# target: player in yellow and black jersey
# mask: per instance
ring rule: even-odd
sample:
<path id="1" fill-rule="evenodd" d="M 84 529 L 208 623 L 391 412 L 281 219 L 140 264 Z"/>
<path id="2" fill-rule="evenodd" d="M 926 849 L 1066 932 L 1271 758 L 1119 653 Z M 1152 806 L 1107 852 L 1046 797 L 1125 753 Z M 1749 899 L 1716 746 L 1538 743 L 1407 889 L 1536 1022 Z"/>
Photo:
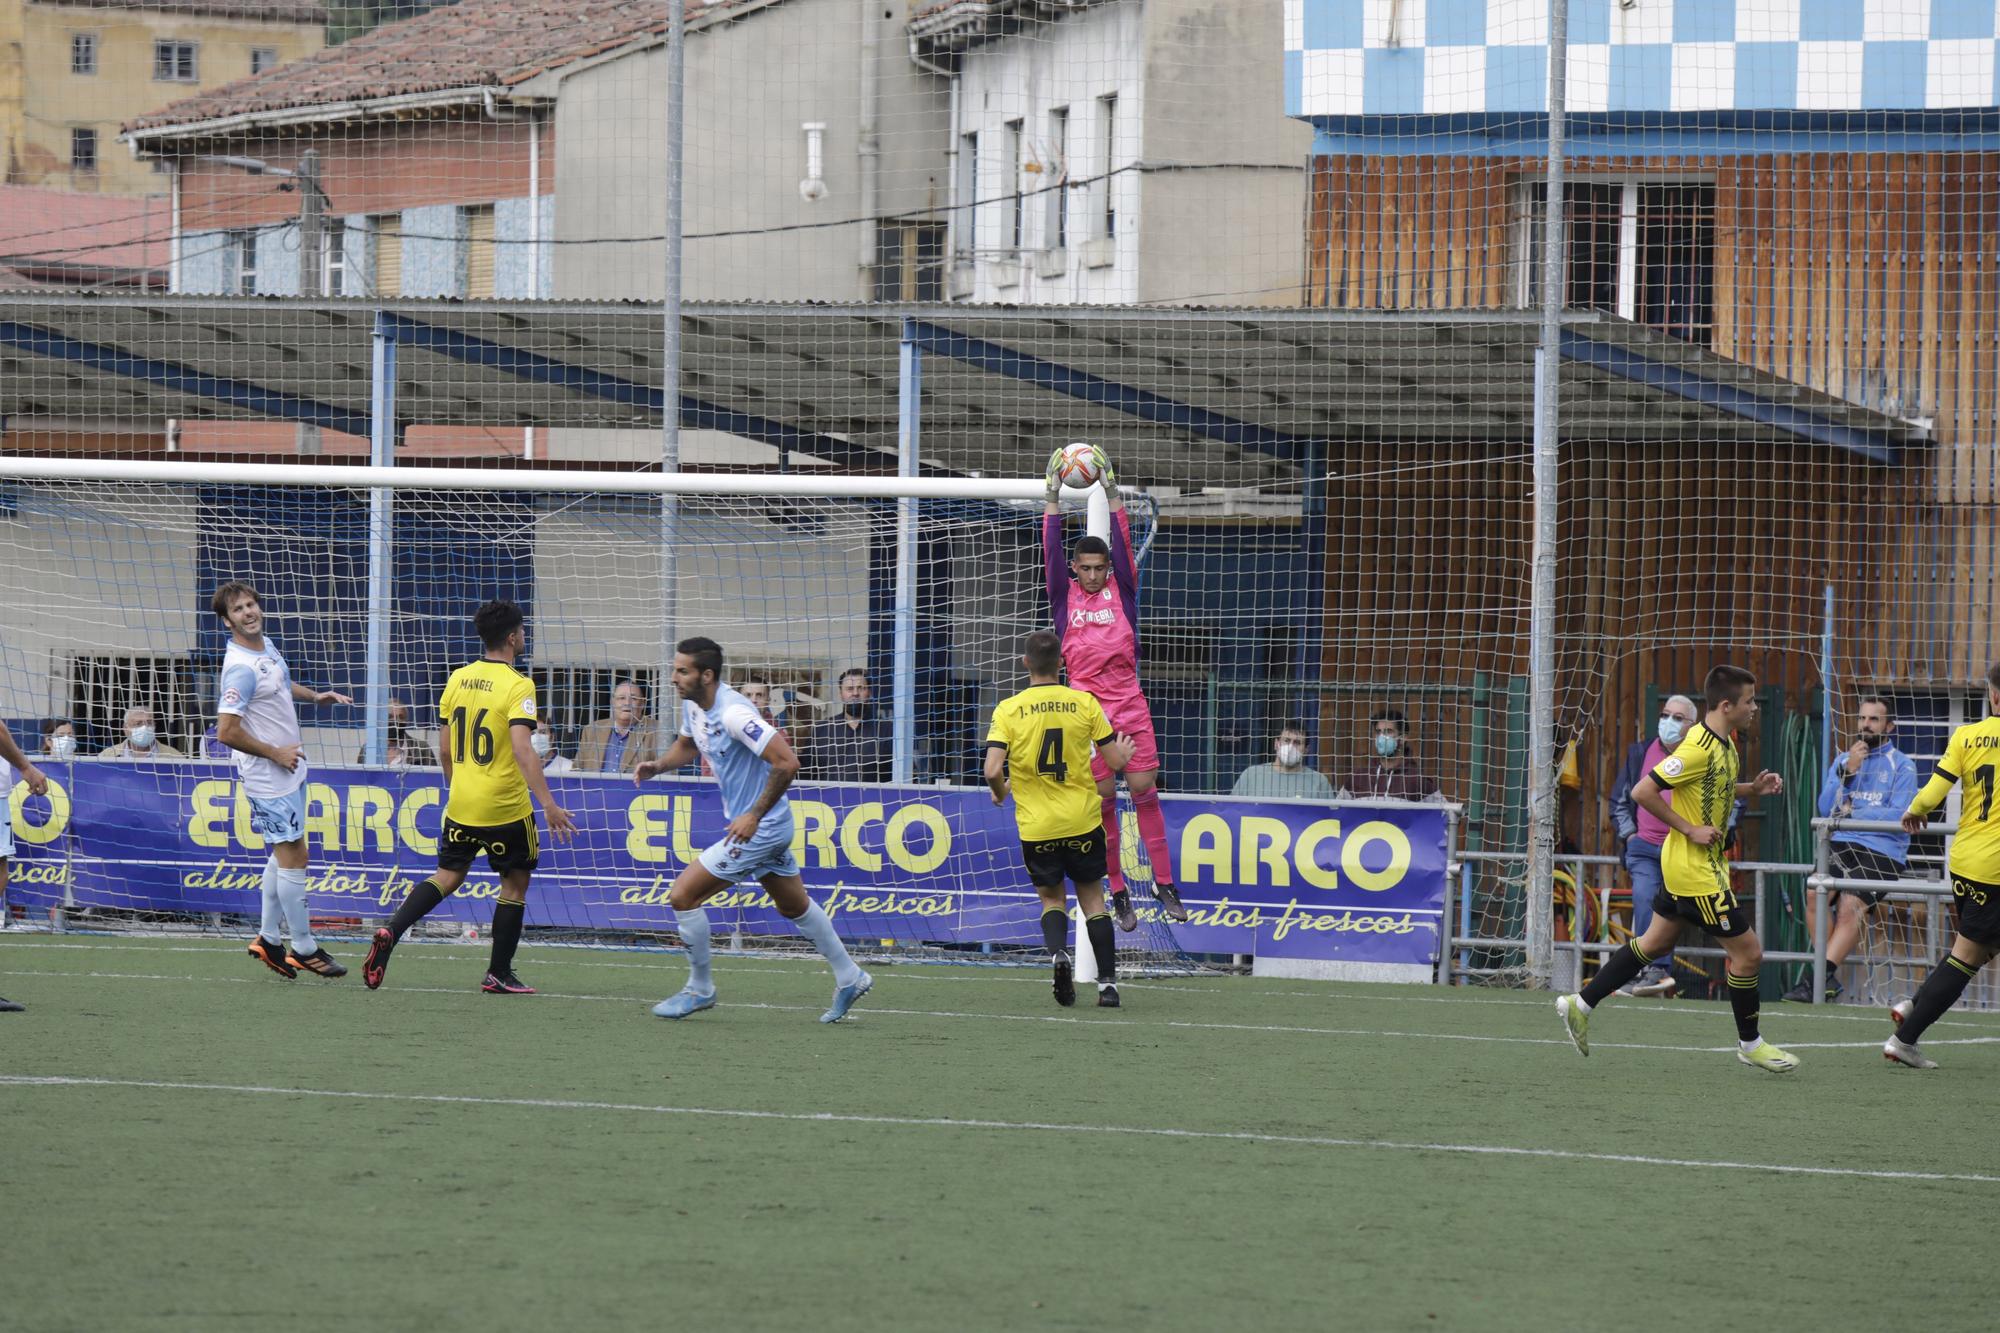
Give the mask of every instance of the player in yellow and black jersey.
<path id="1" fill-rule="evenodd" d="M 483 991 L 501 994 L 533 994 L 513 973 L 512 962 L 522 932 L 529 879 L 538 862 L 539 844 L 530 795 L 541 802 L 552 835 L 565 842 L 576 832 L 569 814 L 555 802 L 531 743 L 538 717 L 533 684 L 515 665 L 527 642 L 523 613 L 513 602 L 491 601 L 480 607 L 473 619 L 485 656 L 454 671 L 441 697 L 439 751 L 448 792 L 435 874 L 413 887 L 386 927 L 377 930 L 362 971 L 368 989 L 380 987 L 392 949 L 408 930 L 458 888 L 481 851 L 501 881 L 491 926 L 492 950 Z"/>
<path id="2" fill-rule="evenodd" d="M 1706 713 L 1675 750 L 1633 787 L 1632 799 L 1670 827 L 1661 858 L 1665 890 L 1655 895 L 1653 920 L 1644 933 L 1609 956 L 1589 985 L 1579 993 L 1558 997 L 1557 1009 L 1578 1051 L 1588 1055 L 1587 1025 L 1590 1013 L 1654 960 L 1673 948 L 1685 924 L 1696 926 L 1717 939 L 1726 955 L 1725 982 L 1738 1030 L 1740 1061 L 1771 1072 L 1795 1070 L 1797 1059 L 1762 1038 L 1759 1026 L 1759 980 L 1762 946 L 1731 887 L 1724 845 L 1730 811 L 1736 799 L 1782 792 L 1782 779 L 1768 770 L 1740 783 L 1741 758 L 1732 737 L 1755 722 L 1757 708 L 1755 675 L 1739 667 L 1719 664 L 1708 673 L 1704 686 Z"/>
<path id="3" fill-rule="evenodd" d="M 1952 947 L 1910 1001 L 1891 1007 L 1898 1029 L 1885 1044 L 1884 1056 L 1892 1062 L 1924 1070 L 1937 1065 L 1915 1048 L 1924 1031 L 1958 1000 L 1978 970 L 2000 953 L 2000 818 L 1995 818 L 2000 782 L 2000 663 L 1988 671 L 1988 718 L 1955 730 L 1928 783 L 1918 792 L 1900 821 L 1906 833 L 1923 833 L 1931 812 L 1941 805 L 1954 785 L 1963 784 L 1960 814 L 1946 865 L 1952 884 L 1957 928 Z"/>
<path id="4" fill-rule="evenodd" d="M 1100 1007 L 1117 1007 L 1114 935 L 1102 888 L 1107 869 L 1100 799 L 1091 767 L 1093 747 L 1113 771 L 1122 770 L 1132 753 L 1131 738 L 1113 732 L 1096 697 L 1061 684 L 1062 643 L 1052 631 L 1036 631 L 1024 639 L 1022 662 L 1030 677 L 1029 687 L 1002 702 L 994 712 L 983 773 L 998 806 L 1012 791 L 1026 869 L 1042 903 L 1041 926 L 1054 968 L 1054 996 L 1061 1006 L 1075 1004 L 1074 965 L 1069 952 L 1065 881 L 1073 882 L 1098 970 Z"/>

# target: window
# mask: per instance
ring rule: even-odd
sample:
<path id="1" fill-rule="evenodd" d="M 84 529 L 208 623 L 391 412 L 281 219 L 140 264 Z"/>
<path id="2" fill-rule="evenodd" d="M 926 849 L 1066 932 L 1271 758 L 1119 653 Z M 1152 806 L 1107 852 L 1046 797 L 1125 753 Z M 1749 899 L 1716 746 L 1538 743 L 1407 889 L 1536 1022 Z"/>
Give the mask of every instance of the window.
<path id="1" fill-rule="evenodd" d="M 960 234 L 956 243 L 958 254 L 969 257 L 976 252 L 978 237 L 977 223 L 979 194 L 979 136 L 976 132 L 963 135 L 958 170 L 959 175 L 958 190 Z"/>
<path id="2" fill-rule="evenodd" d="M 1045 196 L 1048 210 L 1044 238 L 1044 248 L 1062 249 L 1068 246 L 1068 223 L 1069 191 L 1067 187 L 1069 146 L 1069 111 L 1067 107 L 1054 108 L 1050 114 L 1050 144 L 1040 184 L 1048 192 Z"/>
<path id="3" fill-rule="evenodd" d="M 328 297 L 345 295 L 346 254 L 346 225 L 344 220 L 335 218 L 326 223 L 322 241 L 322 266 L 320 292 Z"/>
<path id="4" fill-rule="evenodd" d="M 280 61 L 277 49 L 260 47 L 251 49 L 250 72 L 254 76 L 276 67 Z"/>
<path id="5" fill-rule="evenodd" d="M 98 39 L 95 33 L 76 33 L 71 35 L 71 74 L 90 76 L 98 73 Z"/>
<path id="6" fill-rule="evenodd" d="M 878 223 L 876 233 L 876 262 L 874 270 L 874 299 L 880 302 L 944 300 L 943 284 L 945 225 L 937 223 L 885 220 Z"/>
<path id="7" fill-rule="evenodd" d="M 1569 307 L 1611 313 L 1692 342 L 1706 344 L 1713 335 L 1715 186 L 1706 182 L 1585 180 L 1567 183 L 1564 192 L 1566 250 L 1564 303 Z M 1523 306 L 1538 306 L 1541 300 L 1542 217 L 1546 199 L 1546 184 L 1531 181 L 1520 192 L 1516 300 Z"/>
<path id="8" fill-rule="evenodd" d="M 1116 237 L 1115 181 L 1114 177 L 1117 127 L 1117 94 L 1111 94 L 1098 98 L 1099 122 L 1099 145 L 1098 161 L 1100 178 L 1097 183 L 1098 205 L 1098 234 L 1103 238 Z"/>
<path id="9" fill-rule="evenodd" d="M 1022 190 L 1024 122 L 1017 119 L 1006 122 L 1006 163 L 1008 172 L 1009 218 L 1007 233 L 1009 248 L 1017 252 L 1023 247 L 1025 202 Z"/>
<path id="10" fill-rule="evenodd" d="M 71 133 L 70 167 L 74 172 L 96 172 L 98 164 L 98 138 L 96 129 L 72 128 Z"/>
<path id="11" fill-rule="evenodd" d="M 466 266 L 467 282 L 465 294 L 469 299 L 490 299 L 494 296 L 495 253 L 496 249 L 495 214 L 491 204 L 466 208 L 468 245 Z"/>
<path id="12" fill-rule="evenodd" d="M 195 42 L 175 40 L 157 40 L 154 44 L 154 64 L 153 77 L 155 81 L 194 82 L 198 80 L 198 46 Z"/>
<path id="13" fill-rule="evenodd" d="M 253 229 L 227 233 L 235 264 L 236 276 L 234 294 L 253 295 L 257 293 L 258 270 L 257 265 L 257 232 Z"/>
<path id="14" fill-rule="evenodd" d="M 402 240 L 401 229 L 401 214 L 385 214 L 378 219 L 376 233 L 376 258 L 373 290 L 371 294 L 385 296 L 401 295 Z"/>

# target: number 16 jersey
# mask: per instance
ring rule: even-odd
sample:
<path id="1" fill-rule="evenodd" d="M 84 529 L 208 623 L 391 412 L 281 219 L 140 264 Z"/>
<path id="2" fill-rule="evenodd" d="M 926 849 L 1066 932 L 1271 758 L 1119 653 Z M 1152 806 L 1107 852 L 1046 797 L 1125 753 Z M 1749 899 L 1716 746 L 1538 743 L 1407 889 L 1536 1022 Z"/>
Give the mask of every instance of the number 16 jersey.
<path id="1" fill-rule="evenodd" d="M 1926 816 L 1944 801 L 1953 783 L 1964 783 L 1959 821 L 1950 846 L 1948 869 L 1951 874 L 1984 884 L 2000 883 L 2000 819 L 1994 818 L 1996 779 L 2000 779 L 2000 716 L 1956 728 L 1928 783 L 1912 802 L 1909 811 Z"/>
<path id="2" fill-rule="evenodd" d="M 484 658 L 454 670 L 442 695 L 439 716 L 452 763 L 446 817 L 465 826 L 490 829 L 532 816 L 534 808 L 514 754 L 511 731 L 516 724 L 533 729 L 537 717 L 533 681 L 510 665 Z"/>
<path id="3" fill-rule="evenodd" d="M 1113 735 L 1098 700 L 1088 693 L 1057 684 L 1037 684 L 1005 700 L 995 709 L 987 746 L 1004 748 L 1022 841 L 1040 842 L 1088 833 L 1102 824 L 1100 801 L 1091 769 L 1091 745 L 1108 743 Z"/>

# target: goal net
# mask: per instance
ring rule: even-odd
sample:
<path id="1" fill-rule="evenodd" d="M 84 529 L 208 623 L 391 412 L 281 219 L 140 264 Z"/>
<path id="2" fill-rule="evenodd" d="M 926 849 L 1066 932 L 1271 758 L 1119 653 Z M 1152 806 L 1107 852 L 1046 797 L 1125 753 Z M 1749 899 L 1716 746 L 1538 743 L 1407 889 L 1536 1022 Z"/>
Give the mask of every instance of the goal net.
<path id="1" fill-rule="evenodd" d="M 986 959 L 1041 945 L 1039 901 L 1023 876 L 1012 809 L 995 809 L 979 776 L 993 706 L 1025 683 L 1018 662 L 1023 635 L 1047 625 L 1040 501 L 1017 498 L 1039 484 L 1001 483 L 1006 499 L 895 499 L 841 494 L 760 495 L 758 483 L 678 499 L 670 561 L 663 561 L 660 497 L 570 487 L 589 480 L 542 477 L 539 491 L 395 486 L 69 481 L 12 484 L 0 533 L 0 596 L 14 611 L 0 656 L 0 705 L 7 714 L 64 718 L 76 734 L 74 758 L 42 758 L 58 789 L 49 801 L 18 794 L 15 908 L 74 927 L 236 927 L 254 920 L 264 851 L 214 725 L 225 627 L 205 609 L 215 586 L 239 578 L 259 590 L 273 642 L 299 682 L 355 695 L 356 705 L 301 706 L 311 777 L 306 790 L 312 910 L 333 928 L 376 923 L 433 864 L 442 805 L 438 696 L 450 671 L 481 654 L 470 617 L 483 600 L 506 597 L 523 607 L 553 791 L 581 829 L 571 846 L 544 845 L 528 919 L 537 934 L 616 941 L 666 940 L 675 926 L 666 895 L 678 871 L 723 831 L 720 797 L 699 766 L 637 786 L 631 770 L 665 748 L 679 728 L 679 703 L 665 672 L 674 639 L 705 634 L 725 647 L 725 679 L 766 708 L 806 765 L 790 794 L 804 878 L 844 936 L 885 953 Z M 1141 839 L 1124 840 L 1143 930 L 1119 938 L 1130 968 L 1192 966 L 1152 901 Z M 744 884 L 709 905 L 717 931 L 745 944 L 796 940 L 760 886 Z M 498 881 L 481 867 L 435 918 L 448 930 L 486 922 Z M 1152 506 L 1134 497 L 1134 541 L 1142 567 L 1154 533 Z M 914 535 L 912 583 L 896 583 L 899 546 Z M 369 705 L 382 713 L 371 748 Z"/>

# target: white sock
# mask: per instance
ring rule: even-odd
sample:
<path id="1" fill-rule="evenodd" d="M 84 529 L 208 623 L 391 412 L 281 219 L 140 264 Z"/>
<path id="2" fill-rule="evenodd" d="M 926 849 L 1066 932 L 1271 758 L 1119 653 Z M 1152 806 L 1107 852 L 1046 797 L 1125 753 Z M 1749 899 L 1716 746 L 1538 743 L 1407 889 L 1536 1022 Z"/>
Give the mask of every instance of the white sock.
<path id="1" fill-rule="evenodd" d="M 262 913 L 260 929 L 260 936 L 271 943 L 282 943 L 283 929 L 282 908 L 278 897 L 276 877 L 278 868 L 274 858 L 268 858 L 262 875 L 261 890 Z"/>
<path id="2" fill-rule="evenodd" d="M 831 964 L 837 986 L 847 986 L 858 980 L 862 970 L 853 961 L 822 907 L 816 902 L 811 902 L 806 912 L 792 922 Z"/>
<path id="3" fill-rule="evenodd" d="M 1592 1006 L 1583 997 L 1580 992 L 1570 997 L 1572 1005 L 1586 1014 L 1592 1013 Z"/>
<path id="4" fill-rule="evenodd" d="M 310 929 L 310 912 L 306 897 L 307 873 L 304 868 L 290 869 L 277 867 L 274 872 L 276 883 L 276 894 L 290 928 L 292 950 L 301 957 L 315 953 L 319 947 Z"/>
<path id="5" fill-rule="evenodd" d="M 676 913 L 676 928 L 689 954 L 690 972 L 687 988 L 699 994 L 711 994 L 715 991 L 711 970 L 710 925 L 705 909 L 696 908 Z"/>
<path id="6" fill-rule="evenodd" d="M 1756 1040 L 1739 1040 L 1739 1049 L 1746 1054 L 1754 1051 L 1764 1043 L 1761 1035 Z"/>

